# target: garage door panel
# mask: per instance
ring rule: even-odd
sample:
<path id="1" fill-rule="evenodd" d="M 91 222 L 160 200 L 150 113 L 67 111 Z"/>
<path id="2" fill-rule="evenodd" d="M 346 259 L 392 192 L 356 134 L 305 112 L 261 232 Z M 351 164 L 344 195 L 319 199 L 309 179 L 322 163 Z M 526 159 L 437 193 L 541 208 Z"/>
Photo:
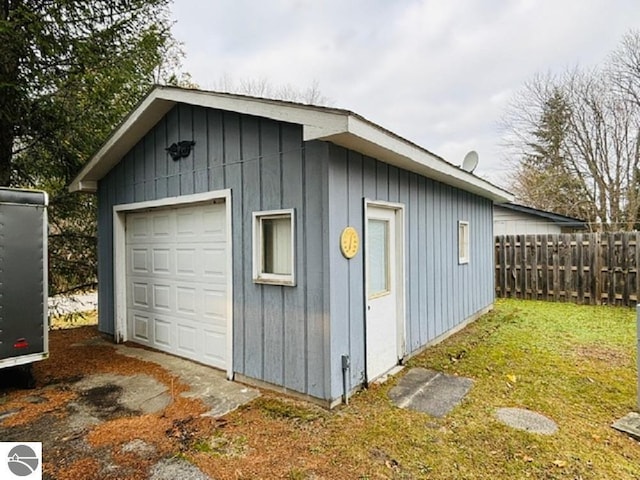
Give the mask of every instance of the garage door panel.
<path id="1" fill-rule="evenodd" d="M 130 339 L 143 344 L 221 368 L 226 368 L 227 320 L 227 257 L 225 204 L 171 208 L 128 214 L 127 219 L 127 302 Z"/>
<path id="2" fill-rule="evenodd" d="M 146 248 L 133 248 L 131 251 L 131 259 L 130 263 L 132 271 L 138 273 L 146 273 L 149 271 L 148 264 L 148 252 Z"/>
<path id="3" fill-rule="evenodd" d="M 196 355 L 197 351 L 196 341 L 198 337 L 196 328 L 190 325 L 184 324 L 177 324 L 177 344 L 176 346 L 179 352 L 185 355 L 192 356 Z"/>
<path id="4" fill-rule="evenodd" d="M 153 340 L 155 344 L 158 344 L 162 346 L 169 347 L 171 346 L 171 339 L 173 335 L 171 335 L 172 326 L 172 322 L 168 319 L 156 316 L 153 318 L 154 324 L 154 336 Z"/>
<path id="5" fill-rule="evenodd" d="M 178 236 L 187 237 L 189 236 L 194 237 L 202 227 L 199 228 L 198 216 L 196 211 L 192 210 L 185 210 L 187 211 L 178 212 L 176 216 L 176 232 Z"/>
<path id="6" fill-rule="evenodd" d="M 178 313 L 192 315 L 196 313 L 197 307 L 196 303 L 197 301 L 197 297 L 196 288 L 183 286 L 176 287 L 176 310 Z"/>
<path id="7" fill-rule="evenodd" d="M 171 288 L 169 285 L 161 284 L 153 284 L 153 308 L 157 310 L 171 311 Z"/>
<path id="8" fill-rule="evenodd" d="M 171 250 L 168 248 L 153 248 L 152 253 L 152 272 L 155 274 L 167 274 L 167 275 L 172 273 L 171 262 Z"/>
<path id="9" fill-rule="evenodd" d="M 176 273 L 179 275 L 186 275 L 195 276 L 197 272 L 196 271 L 196 266 L 198 262 L 196 260 L 197 256 L 197 252 L 196 248 L 177 248 L 176 251 Z"/>
<path id="10" fill-rule="evenodd" d="M 170 216 L 167 214 L 156 214 L 153 218 L 153 236 L 155 240 L 162 239 L 166 238 L 171 236 L 170 220 Z"/>
<path id="11" fill-rule="evenodd" d="M 203 293 L 204 304 L 203 313 L 205 316 L 225 322 L 226 313 L 226 291 L 222 290 L 205 289 Z"/>
<path id="12" fill-rule="evenodd" d="M 139 307 L 149 307 L 148 296 L 148 286 L 146 283 L 142 283 L 134 282 L 133 285 L 133 305 Z"/>
<path id="13" fill-rule="evenodd" d="M 225 209 L 214 209 L 203 212 L 202 217 L 203 232 L 207 235 L 211 235 L 223 237 L 226 235 Z"/>
<path id="14" fill-rule="evenodd" d="M 138 313 L 132 313 L 133 327 L 133 339 L 140 341 L 148 342 L 149 338 L 149 316 Z"/>
<path id="15" fill-rule="evenodd" d="M 204 354 L 209 364 L 222 368 L 226 361 L 226 336 L 223 332 L 212 330 L 205 330 L 203 335 L 204 345 Z"/>
<path id="16" fill-rule="evenodd" d="M 204 248 L 202 254 L 203 275 L 212 280 L 216 279 L 221 282 L 225 281 L 226 275 L 226 253 L 225 249 L 219 248 Z"/>
<path id="17" fill-rule="evenodd" d="M 131 234 L 132 238 L 138 240 L 145 239 L 149 236 L 148 223 L 148 218 L 141 216 L 137 216 L 139 217 L 135 217 L 131 223 Z"/>

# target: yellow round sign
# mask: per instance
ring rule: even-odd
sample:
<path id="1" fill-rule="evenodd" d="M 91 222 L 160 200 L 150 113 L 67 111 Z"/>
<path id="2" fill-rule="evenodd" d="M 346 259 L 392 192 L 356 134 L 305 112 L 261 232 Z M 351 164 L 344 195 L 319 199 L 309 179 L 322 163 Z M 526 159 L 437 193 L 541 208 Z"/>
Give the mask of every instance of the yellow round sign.
<path id="1" fill-rule="evenodd" d="M 340 245 L 341 251 L 344 257 L 348 259 L 352 258 L 357 254 L 359 250 L 360 240 L 357 232 L 354 227 L 349 226 L 344 229 L 341 234 L 340 241 Z"/>

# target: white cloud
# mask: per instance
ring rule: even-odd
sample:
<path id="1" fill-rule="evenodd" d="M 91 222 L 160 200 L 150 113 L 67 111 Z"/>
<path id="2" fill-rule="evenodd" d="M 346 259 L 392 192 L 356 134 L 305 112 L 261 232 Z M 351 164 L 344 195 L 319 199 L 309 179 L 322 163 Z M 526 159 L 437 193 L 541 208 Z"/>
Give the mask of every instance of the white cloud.
<path id="1" fill-rule="evenodd" d="M 452 0 L 344 1 L 278 0 L 267 2 L 245 0 L 206 2 L 195 0 L 174 0 L 175 36 L 185 43 L 187 57 L 185 68 L 203 88 L 212 88 L 225 73 L 238 80 L 265 78 L 274 84 L 291 84 L 303 89 L 318 81 L 323 94 L 333 100 L 335 105 L 350 109 L 456 163 L 460 163 L 467 150 L 476 149 L 480 154 L 478 173 L 500 182 L 509 166 L 503 162 L 498 122 L 509 99 L 535 72 L 560 71 L 578 64 L 587 66 L 600 62 L 618 43 L 623 33 L 640 24 L 640 12 L 635 0 L 563 0 Z"/>

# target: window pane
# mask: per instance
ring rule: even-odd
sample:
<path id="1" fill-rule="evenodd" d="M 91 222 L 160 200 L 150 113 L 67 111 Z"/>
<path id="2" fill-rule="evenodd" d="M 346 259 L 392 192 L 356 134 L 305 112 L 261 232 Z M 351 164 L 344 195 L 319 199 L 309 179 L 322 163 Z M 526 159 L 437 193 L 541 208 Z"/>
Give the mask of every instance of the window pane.
<path id="1" fill-rule="evenodd" d="M 263 260 L 263 273 L 288 275 L 292 273 L 291 269 L 292 265 L 291 226 L 291 219 L 288 215 L 287 217 L 262 219 Z"/>
<path id="2" fill-rule="evenodd" d="M 469 262 L 469 226 L 467 222 L 459 222 L 459 230 L 458 234 L 459 244 L 459 261 L 465 263 Z"/>
<path id="3" fill-rule="evenodd" d="M 386 292 L 389 290 L 388 281 L 388 270 L 389 266 L 388 251 L 388 221 L 370 219 L 368 222 L 367 242 L 368 259 L 369 263 L 368 268 L 369 297 L 370 296 Z"/>

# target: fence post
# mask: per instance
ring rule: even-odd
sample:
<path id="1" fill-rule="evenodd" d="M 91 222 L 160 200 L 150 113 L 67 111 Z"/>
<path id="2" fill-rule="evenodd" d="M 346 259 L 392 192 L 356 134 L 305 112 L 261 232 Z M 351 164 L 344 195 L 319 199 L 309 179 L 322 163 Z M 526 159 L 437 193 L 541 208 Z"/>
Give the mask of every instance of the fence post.
<path id="1" fill-rule="evenodd" d="M 561 242 L 560 235 L 548 235 L 548 238 L 552 238 L 552 247 L 553 283 L 553 301 L 559 301 L 560 287 L 560 244 Z"/>
<path id="2" fill-rule="evenodd" d="M 637 339 L 637 374 L 638 378 L 637 389 L 637 406 L 640 411 L 640 302 L 636 305 L 637 317 L 637 335 L 636 333 Z"/>
<path id="3" fill-rule="evenodd" d="M 549 245 L 547 242 L 547 235 L 537 235 L 540 239 L 540 255 L 542 258 L 542 300 L 549 300 Z"/>
<path id="4" fill-rule="evenodd" d="M 622 305 L 630 305 L 629 277 L 629 234 L 621 234 L 622 248 L 622 252 L 621 257 L 622 263 L 621 267 L 622 269 L 621 276 L 623 284 L 622 293 Z"/>
<path id="5" fill-rule="evenodd" d="M 500 245 L 499 258 L 500 266 L 499 270 L 500 280 L 500 295 L 502 298 L 506 298 L 506 236 L 500 236 Z"/>
<path id="6" fill-rule="evenodd" d="M 575 257 L 577 261 L 576 266 L 575 282 L 577 293 L 576 297 L 579 304 L 584 304 L 584 283 L 585 277 L 583 251 L 583 237 L 582 233 L 577 233 L 573 236 L 575 239 Z"/>
<path id="7" fill-rule="evenodd" d="M 526 249 L 526 236 L 521 234 L 516 237 L 519 241 L 519 247 L 520 249 L 518 257 L 519 259 L 518 265 L 516 265 L 516 271 L 519 276 L 518 280 L 520 292 L 520 298 L 525 299 L 527 298 L 527 272 Z"/>
<path id="8" fill-rule="evenodd" d="M 594 252 L 594 256 L 592 264 L 593 266 L 593 278 L 595 285 L 594 294 L 595 304 L 598 305 L 602 304 L 602 280 L 601 276 L 602 264 L 602 252 L 601 233 L 595 233 L 591 234 L 594 245 L 593 252 Z"/>
<path id="9" fill-rule="evenodd" d="M 507 272 L 508 286 L 509 293 L 510 298 L 517 298 L 516 277 L 516 235 L 509 235 L 508 237 L 510 246 L 508 259 L 509 263 L 509 268 Z"/>
<path id="10" fill-rule="evenodd" d="M 640 305 L 640 251 L 639 232 L 634 232 L 633 236 L 634 240 L 635 268 L 636 301 L 637 305 Z"/>

